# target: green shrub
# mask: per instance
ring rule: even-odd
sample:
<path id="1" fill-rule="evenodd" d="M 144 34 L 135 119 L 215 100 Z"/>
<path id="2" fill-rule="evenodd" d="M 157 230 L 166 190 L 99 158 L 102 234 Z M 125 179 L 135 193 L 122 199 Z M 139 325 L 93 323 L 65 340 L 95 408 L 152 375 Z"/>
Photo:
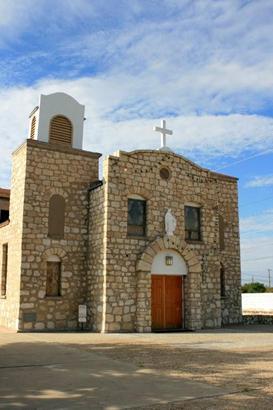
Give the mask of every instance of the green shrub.
<path id="1" fill-rule="evenodd" d="M 264 284 L 259 282 L 256 282 L 252 283 L 248 283 L 244 284 L 241 288 L 242 293 L 262 293 L 266 292 L 266 288 Z"/>

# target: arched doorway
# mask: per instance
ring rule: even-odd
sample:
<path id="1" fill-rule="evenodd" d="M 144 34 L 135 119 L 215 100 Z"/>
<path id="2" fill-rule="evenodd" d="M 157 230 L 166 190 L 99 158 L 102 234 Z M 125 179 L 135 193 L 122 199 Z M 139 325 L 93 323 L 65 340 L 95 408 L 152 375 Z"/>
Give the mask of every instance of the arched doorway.
<path id="1" fill-rule="evenodd" d="M 202 325 L 201 310 L 201 277 L 202 267 L 197 253 L 189 247 L 184 240 L 177 236 L 169 237 L 158 238 L 148 245 L 139 258 L 136 265 L 137 277 L 137 289 L 136 330 L 139 332 L 150 332 L 152 328 L 151 295 L 152 276 L 155 268 L 152 266 L 156 256 L 163 251 L 172 256 L 172 252 L 179 255 L 189 271 L 183 275 L 185 299 L 184 308 L 185 312 L 184 316 L 185 328 L 190 329 L 201 329 Z M 172 266 L 165 264 L 164 269 L 170 269 L 166 266 Z M 181 271 L 177 273 L 182 274 Z"/>
<path id="2" fill-rule="evenodd" d="M 153 259 L 151 270 L 151 304 L 152 330 L 171 329 L 179 329 L 184 328 L 184 277 L 188 274 L 188 269 L 186 263 L 179 253 L 173 250 L 169 249 L 157 253 Z"/>

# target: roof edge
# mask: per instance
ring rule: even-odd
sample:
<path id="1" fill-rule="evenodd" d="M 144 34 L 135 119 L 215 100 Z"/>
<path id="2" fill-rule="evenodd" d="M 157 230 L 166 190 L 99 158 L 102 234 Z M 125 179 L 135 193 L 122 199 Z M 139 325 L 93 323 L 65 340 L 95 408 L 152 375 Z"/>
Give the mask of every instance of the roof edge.
<path id="1" fill-rule="evenodd" d="M 10 196 L 10 189 L 2 188 L 0 188 L 0 197 L 3 198 L 8 198 L 9 200 Z"/>
<path id="2" fill-rule="evenodd" d="M 117 151 L 111 155 L 107 156 L 110 158 L 116 158 L 116 159 L 122 155 L 130 156 L 135 154 L 142 153 L 150 153 L 169 156 L 174 156 L 184 160 L 185 161 L 191 165 L 199 170 L 204 171 L 213 176 L 218 177 L 225 179 L 234 181 L 238 181 L 240 179 L 237 177 L 233 176 L 216 172 L 211 170 L 207 168 L 202 167 L 191 160 L 180 154 L 175 153 L 171 151 L 153 150 L 145 149 L 140 150 L 126 151 L 121 150 Z"/>
<path id="3" fill-rule="evenodd" d="M 57 144 L 50 144 L 46 142 L 31 139 L 27 139 L 11 154 L 13 155 L 15 154 L 21 149 L 25 146 L 28 147 L 38 148 L 47 150 L 52 151 L 65 153 L 75 155 L 79 155 L 96 158 L 99 159 L 102 155 L 101 153 L 83 150 L 75 148 L 62 146 Z"/>

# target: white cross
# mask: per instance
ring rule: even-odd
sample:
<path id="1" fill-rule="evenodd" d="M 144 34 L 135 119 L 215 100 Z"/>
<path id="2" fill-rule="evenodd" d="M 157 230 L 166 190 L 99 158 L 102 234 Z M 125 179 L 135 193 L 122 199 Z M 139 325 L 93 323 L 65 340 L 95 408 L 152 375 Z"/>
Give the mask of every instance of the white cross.
<path id="1" fill-rule="evenodd" d="M 173 133 L 173 131 L 167 129 L 166 126 L 166 122 L 165 120 L 161 120 L 161 127 L 156 127 L 158 126 L 153 127 L 153 130 L 161 133 L 161 149 L 167 148 L 166 145 L 166 135 L 172 135 Z"/>

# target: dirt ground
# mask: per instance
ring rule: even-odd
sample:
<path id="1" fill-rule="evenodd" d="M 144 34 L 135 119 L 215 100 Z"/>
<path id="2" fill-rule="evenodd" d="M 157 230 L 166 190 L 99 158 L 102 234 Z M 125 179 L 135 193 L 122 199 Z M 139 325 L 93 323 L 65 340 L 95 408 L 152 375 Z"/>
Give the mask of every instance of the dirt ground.
<path id="1" fill-rule="evenodd" d="M 221 389 L 212 394 L 203 394 L 199 397 L 183 400 L 174 398 L 167 403 L 157 403 L 138 407 L 134 404 L 128 407 L 100 407 L 107 409 L 115 409 L 124 408 L 165 410 L 170 409 L 273 409 L 273 326 L 264 326 L 239 327 L 210 331 L 204 331 L 188 333 L 156 334 L 139 335 L 135 334 L 103 335 L 88 333 L 72 333 L 0 334 L 0 346 L 7 346 L 11 343 L 22 341 L 33 344 L 46 343 L 74 349 L 76 351 L 93 354 L 97 357 L 107 358 L 113 362 L 133 365 L 144 374 L 155 375 L 184 382 L 199 382 Z"/>
<path id="2" fill-rule="evenodd" d="M 153 409 L 219 409 L 273 409 L 273 346 L 269 349 L 241 349 L 236 351 L 210 350 L 194 350 L 186 348 L 150 345 L 126 346 L 120 345 L 105 351 L 102 347 L 94 348 L 98 351 L 103 352 L 110 357 L 123 361 L 130 361 L 140 367 L 163 371 L 167 376 L 204 382 L 220 387 L 228 386 L 235 392 L 226 396 L 197 399 L 189 401 L 149 407 Z"/>
<path id="3" fill-rule="evenodd" d="M 166 410 L 179 409 L 259 409 L 268 410 L 273 409 L 273 327 L 266 326 L 244 327 L 240 336 L 241 327 L 233 329 L 233 342 L 229 347 L 225 343 L 225 334 L 229 334 L 227 329 L 221 333 L 215 332 L 217 337 L 222 336 L 213 348 L 213 342 L 208 346 L 209 342 L 213 337 L 214 332 L 207 334 L 203 332 L 191 334 L 190 343 L 174 344 L 167 343 L 168 338 L 172 339 L 171 333 L 156 341 L 156 337 L 139 344 L 136 338 L 128 344 L 125 340 L 93 345 L 83 347 L 105 355 L 116 360 L 124 361 L 133 363 L 139 367 L 159 371 L 169 377 L 178 377 L 207 383 L 220 387 L 228 386 L 234 391 L 227 395 L 198 399 L 141 407 L 134 407 L 135 410 L 144 409 Z M 248 342 L 241 343 L 240 338 L 245 339 L 247 336 Z M 189 335 L 180 334 L 180 339 L 184 337 Z M 199 347 L 205 344 L 205 348 Z M 207 336 L 208 340 L 203 343 Z M 235 335 L 239 337 L 235 339 Z"/>

